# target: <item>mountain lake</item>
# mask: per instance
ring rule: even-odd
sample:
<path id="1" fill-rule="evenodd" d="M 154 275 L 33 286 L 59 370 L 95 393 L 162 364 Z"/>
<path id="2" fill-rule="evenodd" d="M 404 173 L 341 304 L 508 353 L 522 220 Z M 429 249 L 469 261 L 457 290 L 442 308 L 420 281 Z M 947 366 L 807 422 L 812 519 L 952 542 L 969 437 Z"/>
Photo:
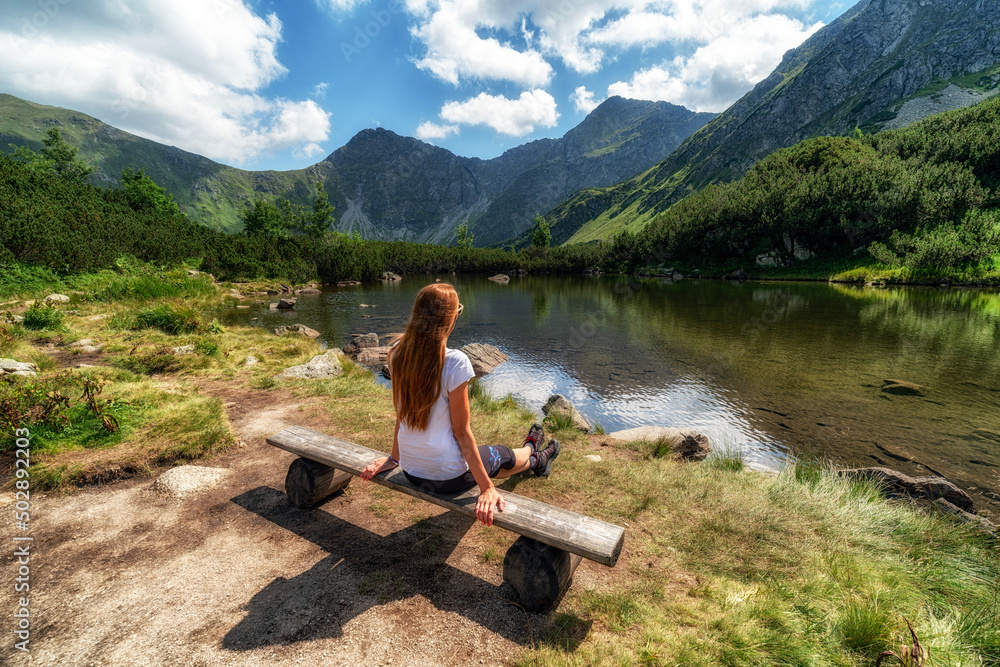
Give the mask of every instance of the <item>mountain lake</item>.
<path id="1" fill-rule="evenodd" d="M 969 492 L 985 515 L 1000 519 L 1000 292 L 983 290 L 904 287 L 879 288 L 821 283 L 650 279 L 620 276 L 512 276 L 509 284 L 496 284 L 482 275 L 425 275 L 350 287 L 325 286 L 321 295 L 299 296 L 294 311 L 230 309 L 220 314 L 221 322 L 269 328 L 298 322 L 321 332 L 320 342 L 329 347 L 343 347 L 354 333 L 392 334 L 404 330 L 417 290 L 438 278 L 455 285 L 465 308 L 448 343 L 453 349 L 474 342 L 496 345 L 509 359 L 481 381 L 495 398 L 511 394 L 525 407 L 538 413 L 550 394 L 564 394 L 591 421 L 609 432 L 647 425 L 695 428 L 708 436 L 714 449 L 739 451 L 752 468 L 779 469 L 794 457 L 827 462 L 839 467 L 883 466 L 916 476 L 941 474 Z"/>

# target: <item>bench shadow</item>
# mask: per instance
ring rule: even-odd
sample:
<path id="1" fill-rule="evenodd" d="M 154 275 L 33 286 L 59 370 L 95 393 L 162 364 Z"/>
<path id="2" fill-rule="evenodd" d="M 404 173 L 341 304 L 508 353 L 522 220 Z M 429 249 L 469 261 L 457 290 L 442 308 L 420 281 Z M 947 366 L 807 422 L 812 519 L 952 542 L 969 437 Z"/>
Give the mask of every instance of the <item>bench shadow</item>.
<path id="1" fill-rule="evenodd" d="M 509 601 L 513 593 L 507 584 L 497 586 L 445 563 L 475 520 L 452 511 L 425 519 L 385 537 L 350 523 L 326 511 L 298 509 L 289 504 L 284 493 L 263 485 L 231 499 L 234 503 L 316 545 L 330 554 L 307 571 L 290 578 L 278 577 L 246 603 L 247 615 L 221 640 L 224 649 L 243 651 L 306 640 L 342 637 L 344 625 L 375 606 L 420 595 L 430 601 L 438 610 L 455 613 L 513 642 L 527 646 L 531 640 L 524 613 Z M 535 637 L 549 615 L 532 615 Z"/>

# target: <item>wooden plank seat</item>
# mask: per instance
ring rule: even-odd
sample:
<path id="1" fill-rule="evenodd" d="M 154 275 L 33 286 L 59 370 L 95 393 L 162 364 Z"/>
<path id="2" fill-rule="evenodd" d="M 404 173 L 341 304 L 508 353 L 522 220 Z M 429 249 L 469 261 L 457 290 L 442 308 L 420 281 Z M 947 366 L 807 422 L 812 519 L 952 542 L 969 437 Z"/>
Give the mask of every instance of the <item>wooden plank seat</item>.
<path id="1" fill-rule="evenodd" d="M 522 535 L 508 550 L 504 560 L 504 580 L 511 584 L 524 607 L 531 610 L 548 609 L 556 603 L 568 587 L 574 570 L 583 558 L 608 566 L 615 566 L 624 542 L 624 528 L 499 489 L 506 502 L 504 511 L 494 513 L 494 525 Z M 348 485 L 352 476 L 358 475 L 377 457 L 386 455 L 381 452 L 302 427 L 292 426 L 267 438 L 268 444 L 300 456 L 290 465 L 286 480 L 286 492 L 293 505 L 304 508 L 311 507 Z M 373 477 L 373 482 L 474 518 L 479 487 L 457 494 L 437 494 L 412 484 L 398 467 Z"/>

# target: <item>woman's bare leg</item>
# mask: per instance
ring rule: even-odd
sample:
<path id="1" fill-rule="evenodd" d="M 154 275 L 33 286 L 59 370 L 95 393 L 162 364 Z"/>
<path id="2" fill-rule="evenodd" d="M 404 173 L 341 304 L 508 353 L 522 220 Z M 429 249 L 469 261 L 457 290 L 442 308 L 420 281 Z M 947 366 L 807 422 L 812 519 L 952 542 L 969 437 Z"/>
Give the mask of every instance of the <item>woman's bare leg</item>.
<path id="1" fill-rule="evenodd" d="M 508 470 L 500 469 L 493 479 L 504 479 L 518 473 L 528 470 L 529 466 L 529 458 L 533 452 L 529 446 L 513 449 L 511 450 L 515 457 L 515 463 L 514 467 Z"/>

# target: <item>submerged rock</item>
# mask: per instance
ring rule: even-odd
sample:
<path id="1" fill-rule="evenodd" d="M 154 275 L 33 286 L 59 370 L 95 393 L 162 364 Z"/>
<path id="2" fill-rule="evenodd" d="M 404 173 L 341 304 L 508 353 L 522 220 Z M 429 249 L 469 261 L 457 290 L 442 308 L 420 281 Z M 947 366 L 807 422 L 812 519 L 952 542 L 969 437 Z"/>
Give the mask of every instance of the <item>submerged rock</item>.
<path id="1" fill-rule="evenodd" d="M 924 388 L 920 385 L 903 380 L 890 379 L 886 379 L 880 390 L 886 393 L 897 395 L 922 396 Z"/>
<path id="2" fill-rule="evenodd" d="M 496 274 L 496 275 L 489 277 L 488 280 L 501 284 L 507 284 L 510 280 L 509 276 L 504 274 Z"/>

